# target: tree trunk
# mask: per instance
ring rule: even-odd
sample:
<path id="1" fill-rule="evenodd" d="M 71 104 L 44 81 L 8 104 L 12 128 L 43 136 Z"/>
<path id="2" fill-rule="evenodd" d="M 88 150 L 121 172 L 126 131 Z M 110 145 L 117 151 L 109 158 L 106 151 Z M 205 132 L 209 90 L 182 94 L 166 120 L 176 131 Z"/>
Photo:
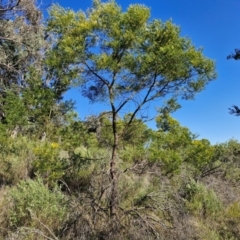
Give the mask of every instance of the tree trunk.
<path id="1" fill-rule="evenodd" d="M 111 183 L 110 202 L 110 217 L 112 218 L 116 218 L 117 208 L 118 203 L 117 202 L 118 193 L 117 190 L 118 186 L 117 171 L 116 163 L 117 157 L 118 137 L 117 130 L 116 115 L 116 114 L 117 113 L 113 112 L 112 126 L 113 130 L 114 140 L 112 148 L 112 153 L 110 165 L 110 171 Z"/>

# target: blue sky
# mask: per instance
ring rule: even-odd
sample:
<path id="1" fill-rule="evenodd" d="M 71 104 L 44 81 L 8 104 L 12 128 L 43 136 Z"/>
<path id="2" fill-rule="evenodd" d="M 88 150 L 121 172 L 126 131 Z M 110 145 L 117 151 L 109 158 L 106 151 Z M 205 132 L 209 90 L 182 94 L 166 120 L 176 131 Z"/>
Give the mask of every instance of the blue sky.
<path id="1" fill-rule="evenodd" d="M 141 3 L 151 8 L 151 19 L 157 18 L 163 21 L 172 19 L 172 22 L 180 27 L 182 36 L 186 36 L 190 38 L 195 46 L 204 48 L 204 55 L 216 61 L 217 70 L 218 76 L 216 80 L 207 85 L 205 90 L 198 94 L 193 101 L 181 101 L 182 108 L 172 115 L 183 125 L 187 127 L 194 133 L 199 134 L 199 138 L 205 138 L 211 141 L 212 144 L 224 142 L 232 138 L 240 140 L 240 117 L 236 117 L 228 113 L 228 108 L 235 104 L 240 106 L 240 61 L 228 60 L 225 58 L 237 48 L 240 47 L 240 0 L 142 0 L 115 0 L 125 10 L 131 4 Z M 87 115 L 96 114 L 101 110 L 107 110 L 108 106 L 90 105 L 87 100 L 82 98 L 78 90 L 72 90 L 66 94 L 66 98 L 73 98 L 76 102 L 77 111 L 82 119 Z M 68 7 L 77 11 L 80 9 L 85 10 L 93 5 L 91 0 L 57 0 L 53 1 L 64 7 Z M 150 126 L 154 127 L 155 123 L 150 123 Z"/>

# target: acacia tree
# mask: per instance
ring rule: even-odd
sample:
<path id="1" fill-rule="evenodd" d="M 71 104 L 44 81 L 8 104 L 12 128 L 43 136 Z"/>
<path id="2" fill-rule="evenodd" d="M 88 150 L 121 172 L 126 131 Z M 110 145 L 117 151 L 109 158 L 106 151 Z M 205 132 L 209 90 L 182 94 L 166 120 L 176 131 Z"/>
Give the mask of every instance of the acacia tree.
<path id="1" fill-rule="evenodd" d="M 207 83 L 216 77 L 214 69 L 214 62 L 204 57 L 201 49 L 196 49 L 188 38 L 180 36 L 180 29 L 170 21 L 164 23 L 159 20 L 150 20 L 150 9 L 142 5 L 130 5 L 126 12 L 122 11 L 120 6 L 114 1 L 103 2 L 95 0 L 92 7 L 85 14 L 83 11 L 75 12 L 71 10 L 66 10 L 56 5 L 52 7 L 48 24 L 48 31 L 55 35 L 56 41 L 48 55 L 47 63 L 49 68 L 61 80 L 74 81 L 79 80 L 83 96 L 89 98 L 91 102 L 107 102 L 111 110 L 111 124 L 113 136 L 112 151 L 110 162 L 110 170 L 111 186 L 109 203 L 110 217 L 116 218 L 118 206 L 118 177 L 119 177 L 117 152 L 120 138 L 136 117 L 141 115 L 143 107 L 156 100 L 173 99 L 177 102 L 177 98 L 192 99 L 194 95 L 203 89 Z M 131 112 L 123 130 L 117 127 L 117 116 L 123 112 L 126 106 L 130 106 Z"/>

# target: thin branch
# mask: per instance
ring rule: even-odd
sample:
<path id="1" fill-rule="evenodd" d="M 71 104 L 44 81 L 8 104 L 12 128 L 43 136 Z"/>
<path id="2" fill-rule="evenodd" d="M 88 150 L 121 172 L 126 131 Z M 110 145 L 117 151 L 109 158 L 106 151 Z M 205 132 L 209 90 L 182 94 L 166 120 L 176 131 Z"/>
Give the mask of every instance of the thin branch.
<path id="1" fill-rule="evenodd" d="M 149 221 L 144 218 L 138 211 L 132 209 L 129 213 L 131 214 L 131 212 L 135 213 L 145 224 L 148 228 L 150 228 L 152 232 L 156 235 L 157 235 L 157 233 L 153 226 L 149 223 Z"/>
<path id="2" fill-rule="evenodd" d="M 98 201 L 100 201 L 104 193 L 110 186 L 109 184 L 108 186 L 101 190 L 101 193 L 98 199 Z"/>
<path id="3" fill-rule="evenodd" d="M 59 239 L 55 237 L 53 238 L 49 237 L 43 233 L 43 232 L 38 229 L 26 227 L 21 227 L 21 229 L 24 229 L 31 232 L 36 233 L 40 235 L 49 240 L 57 240 Z"/>
<path id="4" fill-rule="evenodd" d="M 71 191 L 67 184 L 63 179 L 59 179 L 60 182 L 66 187 L 70 194 L 71 194 Z"/>
<path id="5" fill-rule="evenodd" d="M 143 100 L 138 106 L 133 113 L 128 123 L 127 122 L 127 126 L 129 126 L 135 117 L 137 113 L 144 104 L 149 101 L 148 98 L 152 90 L 155 85 L 157 76 L 155 74 L 153 81 L 153 82 L 149 88 L 147 93 L 144 99 Z"/>
<path id="6" fill-rule="evenodd" d="M 219 168 L 222 166 L 222 162 L 221 164 L 212 168 L 207 170 L 207 171 L 202 172 L 201 177 L 202 178 L 203 178 L 209 175 L 213 174 L 217 172 L 219 172 Z"/>
<path id="7" fill-rule="evenodd" d="M 125 106 L 127 102 L 133 99 L 133 97 L 135 94 L 134 93 L 129 97 L 121 104 L 120 105 L 117 109 L 116 112 L 117 113 Z"/>
<path id="8" fill-rule="evenodd" d="M 44 224 L 40 221 L 39 222 L 40 224 L 48 230 L 50 234 L 55 238 L 52 239 L 58 240 L 58 239 L 50 229 Z"/>
<path id="9" fill-rule="evenodd" d="M 22 0 L 18 0 L 16 4 L 10 7 L 6 8 L 0 9 L 0 13 L 1 11 L 4 12 L 9 11 L 14 9 L 14 8 L 18 6 L 21 1 Z"/>
<path id="10" fill-rule="evenodd" d="M 93 70 L 91 69 L 89 65 L 85 62 L 84 65 L 85 63 L 85 65 L 91 73 L 95 76 L 102 82 L 107 86 L 109 87 L 110 86 L 108 81 L 103 78 L 99 75 Z"/>
<path id="11" fill-rule="evenodd" d="M 141 167 L 141 172 L 142 170 L 143 172 L 144 168 L 145 170 L 148 165 L 148 163 L 143 163 L 145 162 L 137 164 L 136 164 L 130 168 L 126 168 L 123 172 L 124 173 L 128 171 L 129 170 L 140 170 L 138 169 L 137 168 L 137 167 Z"/>
<path id="12" fill-rule="evenodd" d="M 13 66 L 10 66 L 6 64 L 0 62 L 0 66 L 1 65 L 6 68 L 11 70 L 20 74 L 20 72 L 16 70 Z"/>
<path id="13" fill-rule="evenodd" d="M 18 41 L 13 39 L 13 38 L 4 37 L 0 36 L 0 40 L 3 40 L 10 41 L 22 44 L 22 43 Z"/>

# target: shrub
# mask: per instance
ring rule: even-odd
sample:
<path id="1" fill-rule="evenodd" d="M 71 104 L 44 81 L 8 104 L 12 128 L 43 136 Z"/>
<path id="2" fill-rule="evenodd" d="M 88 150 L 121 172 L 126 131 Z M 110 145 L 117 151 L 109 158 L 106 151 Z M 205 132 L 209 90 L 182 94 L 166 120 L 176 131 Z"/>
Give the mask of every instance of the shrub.
<path id="1" fill-rule="evenodd" d="M 193 180 L 191 180 L 186 186 L 186 196 L 185 196 L 187 200 L 186 203 L 187 208 L 191 211 L 192 211 L 194 215 L 199 215 L 204 218 L 209 217 L 215 218 L 216 217 L 221 213 L 222 209 L 222 204 L 221 202 L 214 191 L 210 189 L 208 189 L 201 183 L 199 183 Z"/>
<path id="2" fill-rule="evenodd" d="M 32 150 L 35 143 L 32 141 L 24 137 L 19 137 L 15 139 L 7 138 L 1 138 L 0 141 L 0 183 L 3 184 L 17 184 L 21 180 L 27 179 L 31 173 L 32 169 L 32 163 L 34 159 L 34 155 Z"/>
<path id="3" fill-rule="evenodd" d="M 65 174 L 64 171 L 67 167 L 69 163 L 68 162 L 65 158 L 60 156 L 61 151 L 58 144 L 56 143 L 45 142 L 43 143 L 38 145 L 34 150 L 34 151 L 36 158 L 34 162 L 33 161 L 34 171 L 36 172 L 42 176 L 42 177 L 48 184 L 53 185 Z"/>
<path id="4" fill-rule="evenodd" d="M 7 215 L 7 219 L 10 226 L 12 230 L 17 229 L 23 227 L 27 227 L 31 229 L 36 229 L 46 235 L 52 234 L 52 232 L 55 232 L 61 228 L 62 224 L 65 220 L 67 211 L 66 205 L 66 201 L 63 194 L 56 188 L 51 191 L 44 185 L 42 179 L 38 178 L 35 181 L 31 180 L 24 181 L 20 181 L 18 185 L 10 189 L 8 193 L 7 199 L 10 203 L 9 208 Z"/>

